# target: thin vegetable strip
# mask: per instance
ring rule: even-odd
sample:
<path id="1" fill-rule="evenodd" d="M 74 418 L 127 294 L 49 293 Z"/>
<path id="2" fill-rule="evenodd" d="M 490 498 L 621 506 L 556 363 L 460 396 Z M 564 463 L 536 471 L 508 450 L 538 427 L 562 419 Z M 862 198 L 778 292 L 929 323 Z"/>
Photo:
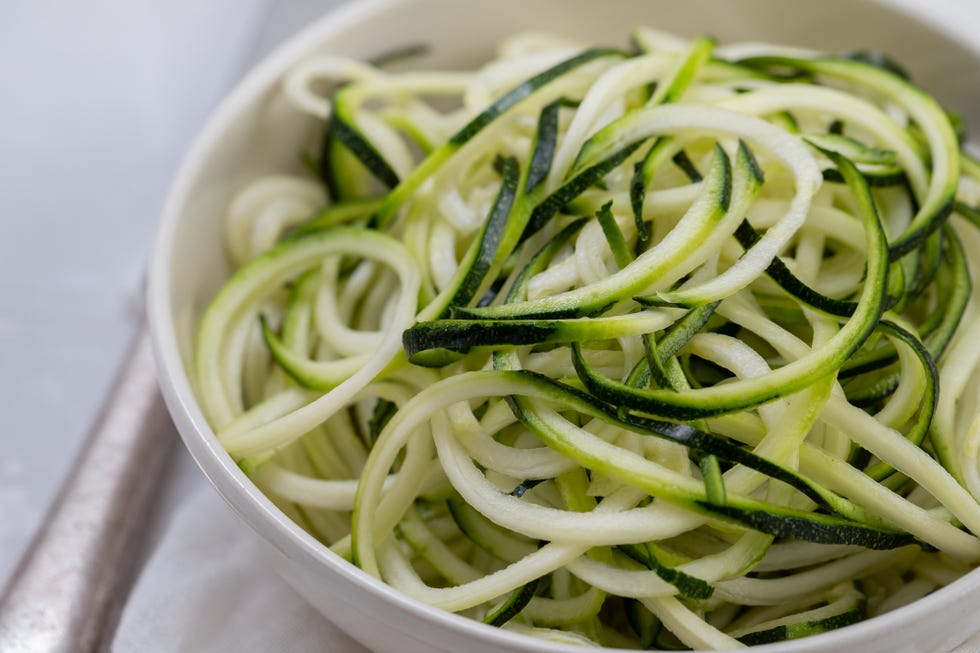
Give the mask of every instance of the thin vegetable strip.
<path id="1" fill-rule="evenodd" d="M 282 91 L 301 117 L 321 124 L 307 176 L 280 172 L 247 185 L 230 205 L 225 223 L 228 254 L 237 269 L 209 306 L 199 327 L 194 372 L 201 405 L 225 448 L 282 509 L 337 553 L 413 597 L 489 624 L 557 642 L 628 647 L 728 648 L 796 638 L 839 628 L 913 601 L 980 563 L 980 300 L 971 287 L 980 280 L 980 163 L 960 151 L 957 126 L 935 100 L 894 69 L 866 56 L 805 56 L 779 48 L 727 46 L 640 29 L 631 49 L 592 48 L 551 35 L 519 35 L 502 44 L 497 58 L 474 72 L 398 72 L 333 56 L 306 61 L 286 78 Z"/>

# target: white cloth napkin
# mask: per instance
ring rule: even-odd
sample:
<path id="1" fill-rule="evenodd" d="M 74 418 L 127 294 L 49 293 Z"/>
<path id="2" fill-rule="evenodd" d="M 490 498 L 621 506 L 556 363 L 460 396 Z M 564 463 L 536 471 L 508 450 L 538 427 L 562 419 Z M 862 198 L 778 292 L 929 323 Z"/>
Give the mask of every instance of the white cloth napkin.
<path id="1" fill-rule="evenodd" d="M 241 653 L 366 653 L 365 649 L 346 636 L 341 629 L 326 620 L 280 579 L 262 557 L 253 533 L 237 519 L 181 450 L 161 511 L 161 519 L 154 529 L 162 534 L 154 551 L 150 554 L 126 604 L 111 649 L 116 653 L 203 653 L 233 651 Z"/>

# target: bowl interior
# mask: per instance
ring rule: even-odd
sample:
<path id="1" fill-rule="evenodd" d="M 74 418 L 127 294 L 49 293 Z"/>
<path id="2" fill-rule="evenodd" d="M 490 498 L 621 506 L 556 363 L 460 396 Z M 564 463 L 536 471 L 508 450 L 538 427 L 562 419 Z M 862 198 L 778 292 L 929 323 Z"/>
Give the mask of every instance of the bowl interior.
<path id="1" fill-rule="evenodd" d="M 367 58 L 408 45 L 427 44 L 430 49 L 412 67 L 462 68 L 475 65 L 489 56 L 500 39 L 520 30 L 547 30 L 599 44 L 624 45 L 633 26 L 645 25 L 687 36 L 710 34 L 724 42 L 759 40 L 804 46 L 834 52 L 870 49 L 886 52 L 901 62 L 924 87 L 972 122 L 980 125 L 980 68 L 976 54 L 932 27 L 880 3 L 867 0 L 825 0 L 820 3 L 788 3 L 781 0 L 691 0 L 681 3 L 658 0 L 620 0 L 604 3 L 587 0 L 497 0 L 492 4 L 454 0 L 370 0 L 348 3 L 292 39 L 247 76 L 215 113 L 186 159 L 175 182 L 161 222 L 150 268 L 149 306 L 151 327 L 164 393 L 176 423 L 192 455 L 227 501 L 291 567 L 306 566 L 315 575 L 326 569 L 381 596 L 386 605 L 459 632 L 523 650 L 560 650 L 550 646 L 529 648 L 518 639 L 418 605 L 376 583 L 325 550 L 281 514 L 251 484 L 220 447 L 196 403 L 188 376 L 195 329 L 203 309 L 230 271 L 224 261 L 221 233 L 222 217 L 231 197 L 244 183 L 260 175 L 298 170 L 300 153 L 320 127 L 287 106 L 277 95 L 278 81 L 290 65 L 319 52 Z M 836 650 L 856 632 L 867 642 L 889 631 L 903 616 L 888 616 L 843 631 L 792 644 L 779 650 Z M 930 598 L 933 604 L 949 605 L 969 589 L 977 606 L 977 573 Z M 949 635 L 951 645 L 970 631 Z"/>

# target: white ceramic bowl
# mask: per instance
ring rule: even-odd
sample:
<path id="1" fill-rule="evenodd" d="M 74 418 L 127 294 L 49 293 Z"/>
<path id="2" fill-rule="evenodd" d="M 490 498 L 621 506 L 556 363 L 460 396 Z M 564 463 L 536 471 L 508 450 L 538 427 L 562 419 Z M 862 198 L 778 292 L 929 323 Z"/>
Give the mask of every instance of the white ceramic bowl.
<path id="1" fill-rule="evenodd" d="M 484 60 L 503 36 L 527 28 L 548 29 L 598 43 L 624 44 L 633 26 L 648 25 L 688 36 L 709 33 L 723 41 L 764 40 L 836 51 L 873 47 L 893 54 L 948 105 L 968 114 L 980 94 L 980 61 L 977 54 L 917 18 L 871 0 L 822 0 L 818 2 L 786 2 L 782 0 L 612 0 L 496 0 L 492 4 L 469 0 L 362 0 L 346 4 L 293 38 L 248 75 L 215 112 L 182 165 L 165 208 L 152 259 L 149 281 L 150 324 L 165 399 L 187 447 L 216 489 L 264 543 L 272 564 L 312 605 L 371 649 L 404 653 L 529 651 L 563 651 L 572 649 L 525 638 L 428 607 L 393 590 L 333 554 L 284 516 L 256 489 L 219 445 L 192 393 L 187 372 L 194 330 L 203 308 L 228 274 L 221 243 L 221 218 L 231 195 L 244 182 L 260 174 L 295 168 L 295 156 L 315 126 L 275 98 L 279 80 L 292 65 L 317 52 L 328 52 L 366 58 L 406 44 L 427 43 L 433 46 L 419 66 L 461 67 Z M 758 651 L 894 653 L 904 651 L 947 651 L 979 628 L 973 615 L 980 611 L 980 570 L 910 606 L 842 630 Z"/>

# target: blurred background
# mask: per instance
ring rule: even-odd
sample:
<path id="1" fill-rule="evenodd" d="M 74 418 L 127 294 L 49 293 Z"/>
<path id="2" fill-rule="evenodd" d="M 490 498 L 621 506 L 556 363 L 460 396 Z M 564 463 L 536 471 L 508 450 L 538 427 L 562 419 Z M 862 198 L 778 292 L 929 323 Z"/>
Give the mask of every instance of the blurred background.
<path id="1" fill-rule="evenodd" d="M 143 270 L 166 191 L 183 153 L 219 99 L 263 53 L 341 0 L 128 0 L 5 0 L 0 7 L 0 412 L 0 587 L 4 584 L 58 489 L 92 421 L 142 315 Z"/>

